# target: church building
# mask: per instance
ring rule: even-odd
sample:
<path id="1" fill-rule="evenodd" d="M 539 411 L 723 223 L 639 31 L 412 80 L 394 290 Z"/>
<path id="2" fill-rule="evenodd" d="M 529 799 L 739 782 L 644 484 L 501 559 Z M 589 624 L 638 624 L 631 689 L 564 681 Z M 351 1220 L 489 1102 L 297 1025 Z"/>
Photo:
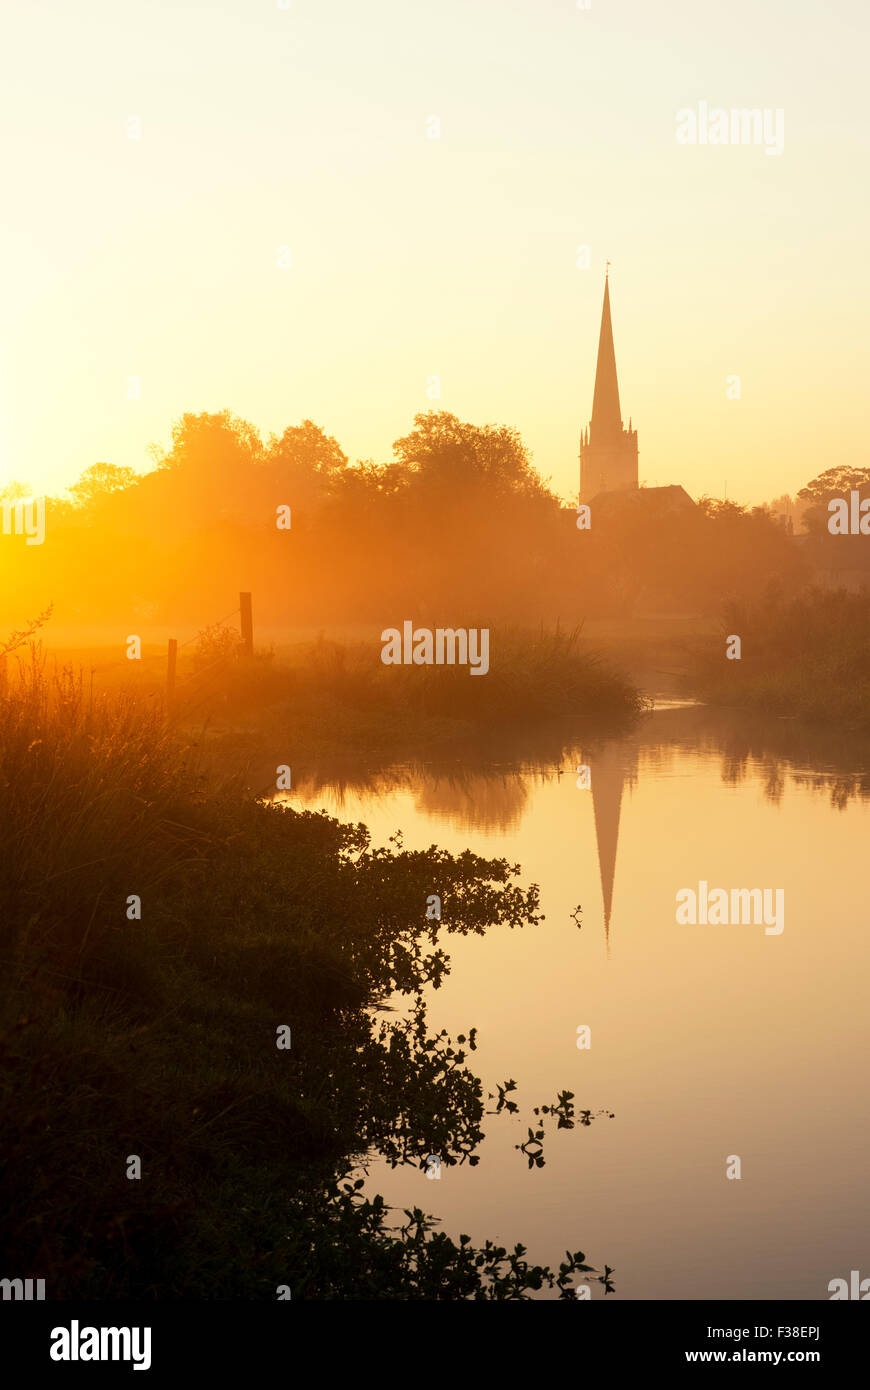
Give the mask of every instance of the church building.
<path id="1" fill-rule="evenodd" d="M 580 504 L 588 505 L 595 501 L 595 515 L 600 520 L 617 520 L 638 510 L 645 516 L 661 516 L 674 511 L 685 512 L 695 509 L 694 502 L 680 485 L 650 487 L 639 484 L 638 463 L 638 438 L 629 418 L 628 429 L 623 428 L 620 405 L 610 306 L 609 276 L 606 272 L 591 422 L 580 440 Z"/>
<path id="2" fill-rule="evenodd" d="M 637 432 L 622 425 L 610 306 L 609 277 L 606 273 L 592 413 L 589 427 L 581 435 L 580 460 L 580 503 L 587 503 L 600 494 L 638 489 L 638 449 Z"/>

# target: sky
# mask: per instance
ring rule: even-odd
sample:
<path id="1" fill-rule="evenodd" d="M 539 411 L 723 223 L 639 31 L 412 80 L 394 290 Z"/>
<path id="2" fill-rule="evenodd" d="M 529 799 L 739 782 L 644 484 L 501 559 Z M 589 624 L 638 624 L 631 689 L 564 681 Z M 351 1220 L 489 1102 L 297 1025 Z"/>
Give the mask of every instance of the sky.
<path id="1" fill-rule="evenodd" d="M 172 422 L 184 412 L 229 409 L 269 433 L 311 417 L 354 458 L 386 461 L 418 411 L 443 408 L 473 422 L 515 425 L 554 490 L 574 500 L 579 481 L 578 440 L 591 411 L 605 261 L 610 260 L 612 312 L 623 417 L 639 431 L 641 480 L 754 503 L 797 489 L 832 463 L 867 464 L 863 433 L 868 309 L 868 119 L 864 89 L 870 13 L 863 0 L 740 0 L 714 7 L 691 0 L 589 0 L 387 0 L 212 0 L 89 0 L 0 4 L 0 132 L 4 201 L 0 230 L 0 486 L 14 478 L 57 493 L 98 459 L 146 470 L 149 442 L 168 443 Z M 676 112 L 699 105 L 783 111 L 784 149 L 678 143 Z M 589 268 L 578 267 L 579 246 L 589 246 Z"/>

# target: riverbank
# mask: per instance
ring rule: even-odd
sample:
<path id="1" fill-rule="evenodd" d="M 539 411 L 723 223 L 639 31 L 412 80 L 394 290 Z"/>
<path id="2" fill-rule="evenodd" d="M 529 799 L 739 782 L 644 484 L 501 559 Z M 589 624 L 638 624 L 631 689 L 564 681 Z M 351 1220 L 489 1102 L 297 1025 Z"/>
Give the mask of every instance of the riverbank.
<path id="1" fill-rule="evenodd" d="M 637 686 L 577 631 L 549 630 L 493 629 L 490 646 L 491 664 L 486 676 L 472 676 L 466 666 L 386 666 L 380 661 L 381 643 L 349 632 L 342 642 L 319 636 L 256 650 L 252 658 L 240 655 L 238 634 L 231 628 L 208 629 L 179 652 L 170 704 L 173 724 L 214 770 L 251 763 L 273 766 L 283 763 L 310 774 L 326 765 L 343 765 L 349 772 L 434 755 L 464 757 L 470 745 L 497 763 L 504 747 L 548 748 L 552 755 L 578 734 L 601 737 L 621 734 L 631 727 L 646 706 Z M 165 653 L 144 643 L 140 659 L 128 661 L 113 648 L 47 650 L 47 669 L 67 666 L 81 671 L 88 693 L 122 693 L 145 705 L 165 709 L 168 695 Z M 263 776 L 257 771 L 249 784 L 259 790 Z"/>
<path id="2" fill-rule="evenodd" d="M 702 699 L 715 705 L 726 705 L 851 732 L 863 740 L 870 736 L 870 593 L 816 589 L 788 599 L 774 595 L 765 603 L 731 606 L 717 635 L 695 642 L 691 658 L 691 689 Z"/>
<path id="3" fill-rule="evenodd" d="M 371 1151 L 422 1169 L 432 1153 L 447 1167 L 477 1162 L 488 1098 L 473 1068 L 474 1027 L 454 1039 L 428 1029 L 422 991 L 449 971 L 447 936 L 536 925 L 540 918 L 537 888 L 522 886 L 515 865 L 470 854 L 373 849 L 365 827 L 258 802 L 235 779 L 218 780 L 202 768 L 196 747 L 155 708 L 129 694 L 91 696 L 83 681 L 67 673 L 51 680 L 36 663 L 0 701 L 0 819 L 6 851 L 0 877 L 3 968 L 0 990 L 0 1119 L 6 1139 L 0 1201 L 9 1214 L 2 1237 L 4 1269 L 40 1272 L 50 1298 L 519 1298 L 547 1286 L 572 1299 L 584 1257 L 578 1250 L 555 1269 L 526 1264 L 522 1247 L 476 1246 L 438 1231 L 420 1209 L 401 1220 L 345 1179 L 356 1158 Z M 398 994 L 407 1007 L 393 1014 L 380 1007 Z"/>

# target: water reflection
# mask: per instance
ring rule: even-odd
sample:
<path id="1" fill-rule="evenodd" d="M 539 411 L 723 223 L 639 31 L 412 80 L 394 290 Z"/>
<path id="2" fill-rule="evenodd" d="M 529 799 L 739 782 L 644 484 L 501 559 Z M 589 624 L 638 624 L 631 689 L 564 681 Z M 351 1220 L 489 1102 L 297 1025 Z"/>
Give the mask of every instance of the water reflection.
<path id="1" fill-rule="evenodd" d="M 624 737 L 564 741 L 551 732 L 537 747 L 473 747 L 394 766 L 307 769 L 297 762 L 289 801 L 367 823 L 379 843 L 401 828 L 407 846 L 508 856 L 540 890 L 544 920 L 532 929 L 451 940 L 451 971 L 429 1001 L 431 1022 L 455 1035 L 478 1027 L 479 1073 L 488 1092 L 515 1077 L 522 1111 L 570 1088 L 579 1110 L 606 1111 L 606 1121 L 548 1137 L 547 1168 L 531 1172 L 517 1146 L 527 1135 L 520 1116 L 488 1115 L 479 1168 L 446 1170 L 439 1183 L 426 1183 L 419 1172 L 373 1165 L 369 1184 L 399 1210 L 417 1204 L 435 1212 L 448 1232 L 528 1241 L 533 1258 L 551 1262 L 567 1248 L 585 1249 L 593 1262 L 616 1267 L 616 1298 L 828 1298 L 828 1280 L 866 1261 L 865 1177 L 870 1148 L 870 1119 L 854 1101 L 866 1085 L 868 948 L 865 894 L 857 868 L 866 854 L 870 756 L 846 730 L 811 733 L 789 721 L 749 719 L 736 712 L 673 706 L 656 709 Z M 786 927 L 779 937 L 750 926 L 686 927 L 675 922 L 675 890 L 702 880 L 737 887 L 771 884 L 786 891 Z M 744 1160 L 741 1182 L 726 1181 L 726 1157 L 736 1153 Z M 593 1046 L 582 1053 L 576 1046 L 578 1025 L 590 1026 Z M 580 764 L 590 767 L 590 789 L 575 785 Z"/>
<path id="2" fill-rule="evenodd" d="M 603 822 L 617 820 L 622 788 L 633 785 L 639 765 L 662 774 L 681 749 L 717 758 L 723 783 L 734 786 L 761 774 L 766 797 L 776 803 L 789 781 L 827 794 L 835 808 L 870 796 L 870 740 L 853 731 L 829 727 L 813 729 L 788 719 L 766 718 L 684 702 L 673 702 L 653 708 L 628 734 L 604 739 L 566 739 L 558 729 L 543 727 L 454 742 L 448 751 L 428 751 L 416 760 L 397 763 L 362 758 L 344 759 L 340 751 L 310 767 L 293 762 L 293 786 L 305 802 L 321 796 L 335 809 L 361 796 L 377 799 L 403 789 L 414 790 L 421 807 L 467 828 L 510 832 L 522 816 L 529 786 L 542 779 L 575 775 L 578 763 L 595 767 L 603 786 L 600 800 Z M 275 784 L 271 753 L 253 760 L 247 771 L 252 787 Z"/>
<path id="3" fill-rule="evenodd" d="M 556 779 L 574 779 L 582 766 L 590 769 L 588 794 L 592 800 L 605 936 L 609 943 L 617 870 L 621 814 L 640 776 L 658 779 L 673 775 L 678 758 L 691 753 L 715 762 L 723 785 L 736 788 L 750 780 L 759 783 L 768 802 L 779 805 L 788 783 L 827 797 L 833 809 L 844 809 L 850 801 L 870 798 L 870 745 L 841 729 L 812 730 L 786 719 L 750 717 L 741 711 L 718 710 L 687 701 L 669 701 L 656 705 L 627 735 L 588 742 L 565 741 L 555 729 L 524 730 L 512 757 L 505 739 L 468 742 L 462 750 L 398 764 L 347 766 L 339 757 L 316 768 L 294 767 L 294 790 L 284 798 L 290 803 L 322 806 L 339 817 L 361 804 L 386 806 L 401 791 L 411 796 L 415 813 L 437 819 L 468 833 L 508 836 L 519 827 L 535 788 Z"/>
<path id="4" fill-rule="evenodd" d="M 633 739 L 605 746 L 594 754 L 588 755 L 599 867 L 603 903 L 605 934 L 609 946 L 609 938 L 618 845 L 620 814 L 624 789 L 636 785 L 638 772 L 639 748 Z"/>

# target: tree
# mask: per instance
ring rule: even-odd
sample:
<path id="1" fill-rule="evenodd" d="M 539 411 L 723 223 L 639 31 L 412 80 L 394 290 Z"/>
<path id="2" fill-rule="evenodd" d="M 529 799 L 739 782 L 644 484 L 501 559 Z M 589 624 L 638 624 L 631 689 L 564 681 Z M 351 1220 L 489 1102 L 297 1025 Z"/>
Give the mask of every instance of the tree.
<path id="1" fill-rule="evenodd" d="M 289 464 L 303 472 L 314 474 L 324 481 L 331 481 L 342 474 L 348 463 L 348 459 L 335 438 L 327 435 L 324 430 L 306 418 L 301 425 L 286 428 L 280 438 L 273 437 L 270 443 L 270 458 L 278 463 Z"/>
<path id="2" fill-rule="evenodd" d="M 16 501 L 32 497 L 32 489 L 30 485 L 18 480 L 13 479 L 8 483 L 4 485 L 0 489 L 0 500 Z"/>
<path id="3" fill-rule="evenodd" d="M 815 478 L 797 493 L 798 498 L 814 506 L 827 503 L 834 496 L 844 497 L 850 490 L 870 490 L 870 469 L 841 465 L 830 468 Z"/>
<path id="4" fill-rule="evenodd" d="M 344 508 L 368 506 L 401 493 L 408 483 L 408 470 L 398 463 L 380 465 L 371 460 L 358 460 L 355 465 L 349 465 L 342 474 L 336 477 L 330 500 Z"/>
<path id="5" fill-rule="evenodd" d="M 842 465 L 829 468 L 797 492 L 797 497 L 803 502 L 806 509 L 803 519 L 806 529 L 811 535 L 822 536 L 827 535 L 828 511 L 828 502 L 835 497 L 848 498 L 850 490 L 857 490 L 862 497 L 870 495 L 870 469 Z"/>
<path id="6" fill-rule="evenodd" d="M 420 485 L 460 493 L 484 489 L 491 498 L 511 496 L 525 500 L 550 498 L 549 492 L 532 466 L 528 451 L 516 429 L 508 426 L 478 426 L 461 421 L 448 411 L 417 413 L 412 432 L 394 442 L 393 451 L 398 462 L 410 470 Z"/>
<path id="7" fill-rule="evenodd" d="M 259 433 L 255 427 L 227 410 L 215 413 L 203 412 L 198 414 L 186 413 L 174 422 L 172 430 L 172 445 L 168 452 L 153 444 L 149 451 L 160 469 L 184 468 L 190 478 L 198 476 L 212 483 L 239 472 L 245 465 L 263 461 L 265 452 Z"/>
<path id="8" fill-rule="evenodd" d="M 111 494 L 129 487 L 137 480 L 139 475 L 132 468 L 119 466 L 104 462 L 97 462 L 83 472 L 77 482 L 68 489 L 76 507 L 87 508 Z"/>

